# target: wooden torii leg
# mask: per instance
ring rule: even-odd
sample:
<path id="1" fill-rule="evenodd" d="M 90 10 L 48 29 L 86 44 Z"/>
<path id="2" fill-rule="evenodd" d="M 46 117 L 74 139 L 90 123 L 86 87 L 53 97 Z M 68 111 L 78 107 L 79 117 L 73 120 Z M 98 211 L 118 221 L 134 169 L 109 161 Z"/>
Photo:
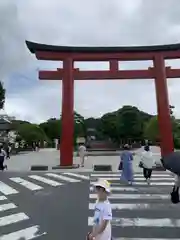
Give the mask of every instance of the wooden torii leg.
<path id="1" fill-rule="evenodd" d="M 64 70 L 62 82 L 62 129 L 60 141 L 60 166 L 72 166 L 73 164 L 73 144 L 74 124 L 74 89 L 73 68 L 73 60 L 71 59 L 65 59 L 63 63 L 63 68 Z"/>
<path id="2" fill-rule="evenodd" d="M 169 106 L 168 93 L 166 76 L 165 63 L 164 59 L 162 55 L 157 54 L 154 59 L 154 68 L 156 76 L 155 81 L 156 95 L 157 103 L 158 117 L 159 129 L 161 141 L 160 145 L 161 147 L 161 156 L 167 155 L 173 151 L 174 151 L 173 135 L 172 130 L 172 125 L 170 115 L 170 110 Z"/>

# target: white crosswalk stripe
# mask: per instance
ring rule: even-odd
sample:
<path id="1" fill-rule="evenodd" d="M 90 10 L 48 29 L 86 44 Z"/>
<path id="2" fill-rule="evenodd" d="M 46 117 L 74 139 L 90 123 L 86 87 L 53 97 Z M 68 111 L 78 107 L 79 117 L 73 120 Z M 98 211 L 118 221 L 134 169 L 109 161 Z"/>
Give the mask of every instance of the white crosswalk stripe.
<path id="1" fill-rule="evenodd" d="M 7 210 L 13 209 L 18 207 L 16 205 L 12 203 L 7 203 L 9 204 L 4 204 L 0 205 L 0 212 Z"/>
<path id="2" fill-rule="evenodd" d="M 87 176 L 79 174 L 72 173 L 68 172 L 69 173 L 64 173 L 64 175 L 66 175 L 79 178 L 87 180 L 89 180 L 89 176 Z"/>
<path id="3" fill-rule="evenodd" d="M 62 185 L 63 184 L 56 181 L 49 179 L 46 178 L 41 176 L 35 175 L 31 175 L 27 177 L 34 179 L 35 180 L 37 180 L 41 182 L 45 183 L 54 187 Z"/>
<path id="4" fill-rule="evenodd" d="M 151 209 L 157 210 L 164 209 L 164 204 L 160 203 L 151 204 L 145 203 L 134 204 L 130 203 L 111 203 L 111 206 L 112 210 L 124 210 L 122 209 L 131 210 L 153 210 Z M 95 203 L 89 203 L 89 209 L 92 210 L 94 209 L 95 205 Z M 171 208 L 175 208 L 177 206 L 173 205 L 172 204 Z"/>
<path id="5" fill-rule="evenodd" d="M 8 199 L 4 196 L 0 196 L 0 201 L 1 201 Z"/>
<path id="6" fill-rule="evenodd" d="M 24 213 L 15 213 L 17 214 L 12 214 L 4 217 L 0 217 L 0 227 L 8 225 L 14 223 L 25 220 L 29 219 L 29 217 Z"/>
<path id="7" fill-rule="evenodd" d="M 117 218 L 113 221 L 116 226 L 127 227 L 162 227 L 180 227 L 180 219 L 175 220 L 173 221 L 170 219 L 166 218 L 162 219 L 163 218 L 156 219 L 138 218 Z M 89 217 L 88 220 L 88 226 L 93 226 L 93 217 Z"/>
<path id="8" fill-rule="evenodd" d="M 166 177 L 161 178 L 153 177 L 151 179 L 152 182 L 157 181 L 174 181 L 174 178 L 170 177 L 164 178 Z M 108 180 L 106 181 L 111 181 L 111 180 L 115 181 L 116 180 L 120 180 L 120 177 L 104 177 L 104 179 Z M 144 181 L 144 178 L 142 177 L 134 177 L 134 180 L 137 181 Z M 103 179 L 102 176 L 101 179 Z"/>
<path id="9" fill-rule="evenodd" d="M 40 186 L 28 181 L 23 179 L 19 177 L 13 177 L 15 178 L 10 178 L 10 180 L 16 183 L 18 183 L 23 186 L 33 191 L 38 190 L 40 190 L 44 188 Z"/>
<path id="10" fill-rule="evenodd" d="M 105 173 L 95 173 L 91 174 L 91 177 L 102 177 L 100 178 L 106 177 L 104 178 L 109 177 L 118 177 L 120 176 L 120 172 L 116 173 L 107 173 L 109 174 Z M 152 173 L 152 177 L 167 177 L 172 178 L 173 176 L 167 173 L 163 174 L 165 173 L 161 174 L 163 173 L 156 174 L 158 173 Z M 142 173 L 136 173 L 135 172 L 134 177 L 142 177 Z"/>
<path id="11" fill-rule="evenodd" d="M 18 194 L 23 188 L 27 190 L 34 191 L 36 191 L 43 190 L 46 186 L 57 187 L 63 186 L 64 184 L 71 183 L 79 183 L 86 180 L 89 180 L 89 176 L 81 175 L 83 174 L 73 173 L 62 173 L 55 173 L 47 172 L 49 173 L 45 173 L 36 175 L 27 175 L 19 177 L 19 176 L 12 177 L 8 178 L 8 183 L 3 181 L 0 181 L 0 191 L 3 195 L 7 195 Z M 4 198 L 4 196 L 2 196 L 2 201 Z M 13 185 L 10 185 L 12 181 Z M 1 201 L 1 197 L 0 195 L 0 199 Z"/>
<path id="12" fill-rule="evenodd" d="M 14 232 L 1 236 L 0 235 L 0 240 L 17 240 L 24 239 L 29 240 L 37 238 L 43 235 L 44 235 L 48 234 L 45 232 L 41 234 L 38 234 L 39 230 L 39 226 L 37 225 L 35 226 L 29 227 L 25 229 L 24 229 Z"/>
<path id="13" fill-rule="evenodd" d="M 2 204 L 0 204 L 0 211 L 1 215 L 0 220 L 0 240 L 18 240 L 22 238 L 23 239 L 29 240 L 34 239 L 40 236 L 47 234 L 46 232 L 39 234 L 40 227 L 38 225 L 32 226 L 27 226 L 27 228 L 21 229 L 20 225 L 24 220 L 27 225 L 31 225 L 30 221 L 28 224 L 28 220 L 30 219 L 28 215 L 23 212 L 18 212 L 18 208 L 14 203 L 7 201 L 9 200 L 5 197 L 5 198 L 1 200 L 6 202 Z M 14 224 L 16 224 L 16 226 L 19 226 L 19 230 L 17 230 L 14 232 L 12 232 L 11 227 Z M 6 227 L 6 233 L 4 234 L 2 234 L 3 230 L 3 227 Z M 16 214 L 15 212 L 11 213 L 13 212 L 10 213 L 10 211 L 13 211 L 16 210 Z M 3 216 L 2 217 L 2 212 L 5 215 Z M 2 196 L 0 196 L 0 197 L 4 197 Z M 10 226 L 10 230 L 9 228 Z"/>
<path id="14" fill-rule="evenodd" d="M 52 173 L 48 173 L 44 174 L 50 177 L 53 177 L 57 179 L 66 181 L 71 182 L 80 182 L 80 180 L 75 179 L 60 175 Z"/>
<path id="15" fill-rule="evenodd" d="M 142 173 L 135 174 L 133 185 L 127 185 L 121 182 L 120 181 L 120 173 L 92 173 L 90 177 L 89 209 L 88 225 L 91 231 L 93 224 L 93 217 L 96 199 L 97 199 L 97 194 L 91 191 L 93 184 L 99 179 L 104 179 L 109 180 L 111 187 L 111 193 L 109 196 L 109 200 L 111 204 L 113 216 L 112 225 L 112 234 L 115 240 L 161 240 L 178 240 L 177 236 L 173 237 L 174 231 L 180 227 L 180 217 L 173 215 L 172 212 L 175 213 L 179 212 L 179 206 L 171 204 L 170 197 L 171 186 L 174 184 L 174 177 L 168 173 L 162 172 L 152 174 L 152 180 L 150 186 L 145 182 Z M 163 230 L 167 228 L 169 232 Z M 148 228 L 148 232 L 144 229 Z M 148 233 L 148 237 L 146 238 L 147 233 Z"/>
<path id="16" fill-rule="evenodd" d="M 1 192 L 5 195 L 17 194 L 18 192 L 18 191 L 8 185 L 1 181 L 0 182 L 0 192 Z"/>
<path id="17" fill-rule="evenodd" d="M 158 182 L 151 182 L 151 185 L 154 186 L 172 186 L 174 183 L 174 181 L 168 182 L 164 182 L 166 181 L 161 182 L 157 181 Z M 145 185 L 146 187 L 147 183 L 145 182 L 134 182 L 134 186 L 140 186 Z M 91 181 L 90 183 L 92 186 L 95 182 L 96 181 Z M 114 182 L 114 186 L 118 185 L 120 184 L 116 182 L 115 184 Z"/>
<path id="18" fill-rule="evenodd" d="M 115 192 L 116 191 L 122 191 L 127 192 L 125 191 L 132 192 L 138 192 L 138 189 L 137 188 L 129 187 L 130 186 L 126 187 L 122 187 L 114 186 L 116 187 L 112 186 L 111 189 L 111 191 Z M 90 191 L 94 190 L 92 189 L 94 188 L 90 187 Z"/>
<path id="19" fill-rule="evenodd" d="M 126 198 L 133 199 L 141 199 L 139 198 L 144 199 L 169 199 L 169 195 L 167 194 L 126 194 L 122 193 L 124 194 L 111 194 L 109 197 L 109 199 L 128 199 Z M 90 199 L 97 199 L 97 195 L 95 194 L 90 194 Z"/>

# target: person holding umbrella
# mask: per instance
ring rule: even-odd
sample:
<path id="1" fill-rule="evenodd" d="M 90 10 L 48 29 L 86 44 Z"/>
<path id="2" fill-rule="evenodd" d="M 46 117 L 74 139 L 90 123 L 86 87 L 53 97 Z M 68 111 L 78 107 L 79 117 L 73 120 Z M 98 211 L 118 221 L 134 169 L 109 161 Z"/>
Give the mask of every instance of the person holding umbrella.
<path id="1" fill-rule="evenodd" d="M 174 174 L 175 177 L 174 184 L 172 191 L 170 194 L 171 196 L 171 202 L 175 204 L 179 203 L 180 201 L 179 193 L 180 181 L 180 152 L 176 151 L 177 152 L 172 152 L 166 155 L 161 158 L 161 162 L 164 168 Z"/>

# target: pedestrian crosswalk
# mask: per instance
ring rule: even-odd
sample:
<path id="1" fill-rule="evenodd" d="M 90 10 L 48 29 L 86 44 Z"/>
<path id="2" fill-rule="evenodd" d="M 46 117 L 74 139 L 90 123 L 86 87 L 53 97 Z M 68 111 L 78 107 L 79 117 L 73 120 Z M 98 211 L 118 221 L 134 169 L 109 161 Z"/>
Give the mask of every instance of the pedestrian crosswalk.
<path id="1" fill-rule="evenodd" d="M 112 224 L 112 234 L 114 239 L 134 240 L 172 240 L 179 239 L 180 220 L 179 209 L 180 205 L 173 205 L 170 200 L 170 192 L 174 183 L 174 177 L 168 173 L 164 172 L 154 172 L 152 175 L 151 185 L 146 184 L 141 172 L 134 175 L 134 183 L 130 185 L 120 182 L 120 173 L 92 173 L 90 177 L 89 211 L 88 224 L 90 230 L 92 229 L 93 223 L 93 215 L 95 204 L 97 197 L 93 191 L 92 185 L 99 179 L 105 179 L 109 181 L 111 185 L 111 193 L 109 197 L 111 204 L 113 217 Z"/>
<path id="2" fill-rule="evenodd" d="M 40 229 L 39 225 L 35 225 L 33 227 L 31 222 L 30 224 L 30 217 L 25 213 L 18 210 L 18 206 L 8 200 L 6 196 L 0 195 L 0 240 L 13 240 L 26 239 L 30 240 L 47 234 L 46 232 L 40 233 Z M 26 228 L 22 228 L 21 223 L 25 222 L 26 224 Z M 13 227 L 16 230 L 12 231 Z"/>
<path id="3" fill-rule="evenodd" d="M 71 173 L 69 172 L 61 173 L 47 172 L 49 173 L 34 174 L 30 174 L 18 176 L 15 176 L 1 179 L 1 175 L 0 178 L 0 193 L 1 193 L 6 196 L 8 195 L 12 195 L 17 194 L 23 189 L 31 191 L 37 191 L 42 190 L 46 187 L 48 186 L 57 188 L 69 183 L 73 184 L 74 183 L 79 183 L 83 181 L 89 180 L 89 176 L 84 175 L 79 173 Z"/>

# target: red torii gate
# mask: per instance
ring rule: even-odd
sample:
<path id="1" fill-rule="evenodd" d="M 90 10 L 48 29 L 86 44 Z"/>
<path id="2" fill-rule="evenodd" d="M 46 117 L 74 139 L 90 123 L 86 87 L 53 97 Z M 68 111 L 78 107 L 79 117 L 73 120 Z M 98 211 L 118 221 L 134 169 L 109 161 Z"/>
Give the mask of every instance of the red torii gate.
<path id="1" fill-rule="evenodd" d="M 180 77 L 180 69 L 173 69 L 165 66 L 165 59 L 175 59 L 180 58 L 180 44 L 156 46 L 119 47 L 77 47 L 55 46 L 40 44 L 26 41 L 27 46 L 31 53 L 35 54 L 36 58 L 39 60 L 44 60 L 63 61 L 63 68 L 52 71 L 39 71 L 39 79 L 45 79 L 62 80 L 62 131 L 60 149 L 60 166 L 65 167 L 73 167 L 73 144 L 74 122 L 74 111 L 73 107 L 74 103 L 74 80 L 89 80 L 112 79 L 155 79 L 155 84 L 157 104 L 158 118 L 161 141 L 160 145 L 161 147 L 161 155 L 163 156 L 173 151 L 174 148 L 169 103 L 168 96 L 167 83 L 166 78 L 176 78 Z M 81 71 L 74 67 L 74 61 L 109 61 L 110 65 L 110 69 L 105 71 Z M 154 66 L 146 70 L 118 70 L 118 61 L 136 61 L 139 60 L 153 60 Z"/>

